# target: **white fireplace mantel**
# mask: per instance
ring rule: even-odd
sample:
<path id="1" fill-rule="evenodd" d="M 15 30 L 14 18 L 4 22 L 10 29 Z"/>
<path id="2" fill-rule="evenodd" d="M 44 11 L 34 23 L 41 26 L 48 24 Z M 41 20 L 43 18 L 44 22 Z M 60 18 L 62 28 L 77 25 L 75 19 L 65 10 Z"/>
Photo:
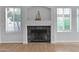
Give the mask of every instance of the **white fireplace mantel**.
<path id="1" fill-rule="evenodd" d="M 23 43 L 28 44 L 28 40 L 27 37 L 28 39 L 27 32 L 27 26 L 51 26 L 51 21 L 28 21 L 26 25 L 25 26 L 25 41 L 24 39 L 25 42 Z"/>
<path id="2" fill-rule="evenodd" d="M 28 21 L 26 25 L 24 26 L 51 26 L 51 21 Z"/>

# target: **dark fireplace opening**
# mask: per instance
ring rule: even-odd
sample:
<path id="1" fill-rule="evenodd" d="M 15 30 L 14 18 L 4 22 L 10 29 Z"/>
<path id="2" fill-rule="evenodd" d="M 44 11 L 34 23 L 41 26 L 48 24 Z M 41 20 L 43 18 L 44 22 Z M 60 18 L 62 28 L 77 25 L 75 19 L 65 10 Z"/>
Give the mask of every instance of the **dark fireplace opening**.
<path id="1" fill-rule="evenodd" d="M 28 42 L 48 42 L 49 44 L 51 35 L 50 32 L 50 26 L 29 26 L 27 27 L 28 35 Z"/>

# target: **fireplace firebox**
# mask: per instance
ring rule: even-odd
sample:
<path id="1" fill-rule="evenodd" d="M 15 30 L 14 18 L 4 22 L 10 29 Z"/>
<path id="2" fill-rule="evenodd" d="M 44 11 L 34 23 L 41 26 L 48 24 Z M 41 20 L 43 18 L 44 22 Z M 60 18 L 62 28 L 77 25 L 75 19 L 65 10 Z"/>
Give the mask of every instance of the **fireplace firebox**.
<path id="1" fill-rule="evenodd" d="M 29 43 L 32 42 L 45 42 L 50 43 L 51 35 L 51 31 L 50 33 L 51 29 L 51 26 L 27 26 L 28 37 L 28 41 Z"/>

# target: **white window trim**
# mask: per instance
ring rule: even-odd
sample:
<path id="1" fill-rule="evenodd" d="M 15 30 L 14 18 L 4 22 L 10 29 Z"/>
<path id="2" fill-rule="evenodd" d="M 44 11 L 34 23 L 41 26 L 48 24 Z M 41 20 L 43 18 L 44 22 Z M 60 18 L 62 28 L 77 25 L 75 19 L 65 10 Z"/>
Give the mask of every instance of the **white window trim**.
<path id="1" fill-rule="evenodd" d="M 22 10 L 21 7 L 6 7 L 4 8 L 5 12 L 5 15 L 4 15 L 5 17 L 5 32 L 8 33 L 18 33 L 22 31 L 22 19 L 21 22 L 21 30 L 19 31 L 6 31 L 6 18 L 7 16 L 5 16 L 6 14 L 7 14 L 5 9 L 8 8 L 15 8 L 13 9 L 18 8 L 20 8 L 21 10 L 21 20 L 22 18 Z"/>
<path id="2" fill-rule="evenodd" d="M 62 8 L 63 10 L 63 14 L 58 14 L 56 13 L 57 16 L 56 19 L 57 21 L 57 17 L 60 17 L 60 16 L 63 17 L 64 20 L 64 16 L 70 17 L 70 29 L 68 31 L 64 29 L 64 23 L 63 26 L 63 31 L 58 31 L 57 29 L 57 32 L 71 32 L 72 25 L 72 10 L 73 9 L 69 8 L 71 11 L 71 13 L 68 15 L 69 14 L 65 15 L 64 13 L 64 9 L 66 8 Z M 57 13 L 57 8 L 56 11 Z M 56 21 L 56 23 L 57 23 L 57 22 Z M 56 28 L 57 28 L 57 27 L 56 26 Z"/>

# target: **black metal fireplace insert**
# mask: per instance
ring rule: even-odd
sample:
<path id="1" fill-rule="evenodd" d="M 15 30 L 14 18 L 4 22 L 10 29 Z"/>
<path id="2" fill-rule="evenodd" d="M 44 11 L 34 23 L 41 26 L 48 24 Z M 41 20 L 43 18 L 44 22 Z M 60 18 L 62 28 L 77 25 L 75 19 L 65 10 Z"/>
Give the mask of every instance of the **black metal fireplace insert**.
<path id="1" fill-rule="evenodd" d="M 51 26 L 27 26 L 28 38 L 28 42 L 45 42 L 50 43 L 51 37 L 51 31 L 50 33 L 51 29 Z"/>

